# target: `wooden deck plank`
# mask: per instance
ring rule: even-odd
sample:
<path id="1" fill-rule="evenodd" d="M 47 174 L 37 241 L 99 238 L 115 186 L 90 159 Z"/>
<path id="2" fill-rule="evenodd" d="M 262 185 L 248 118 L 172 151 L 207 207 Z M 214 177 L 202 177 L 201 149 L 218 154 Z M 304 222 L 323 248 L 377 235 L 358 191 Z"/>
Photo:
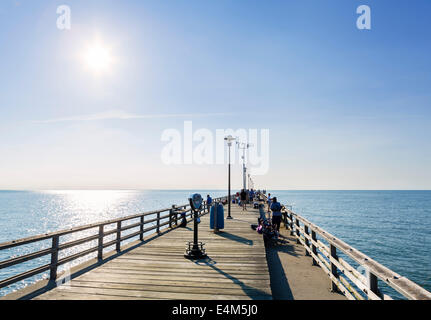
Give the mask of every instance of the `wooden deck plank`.
<path id="1" fill-rule="evenodd" d="M 183 255 L 187 241 L 192 241 L 193 237 L 192 223 L 186 228 L 179 228 L 160 237 L 155 238 L 109 261 L 94 269 L 74 278 L 68 283 L 47 292 L 35 298 L 39 300 L 48 299 L 72 300 L 77 299 L 155 299 L 208 300 L 223 299 L 227 300 L 248 299 L 256 299 L 263 300 L 272 299 L 266 254 L 262 236 L 251 229 L 249 224 L 256 223 L 258 215 L 257 209 L 246 212 L 240 212 L 240 207 L 233 205 L 232 210 L 233 220 L 225 220 L 225 228 L 220 234 L 214 234 L 209 228 L 209 215 L 202 217 L 199 227 L 199 240 L 204 242 L 210 260 L 196 262 L 185 259 Z"/>

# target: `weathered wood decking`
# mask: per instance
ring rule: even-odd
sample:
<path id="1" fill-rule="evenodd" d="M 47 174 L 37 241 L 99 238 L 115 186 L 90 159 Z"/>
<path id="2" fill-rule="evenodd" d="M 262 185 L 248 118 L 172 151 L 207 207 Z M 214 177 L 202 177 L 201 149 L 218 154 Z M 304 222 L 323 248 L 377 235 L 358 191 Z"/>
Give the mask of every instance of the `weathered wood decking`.
<path id="1" fill-rule="evenodd" d="M 150 239 L 133 249 L 112 259 L 93 269 L 78 276 L 67 283 L 38 296 L 34 299 L 98 300 L 105 299 L 180 299 L 205 300 L 224 299 L 228 300 L 245 299 L 272 299 L 270 284 L 270 278 L 262 236 L 250 228 L 250 223 L 256 223 L 257 209 L 243 213 L 237 205 L 232 205 L 233 220 L 225 220 L 225 229 L 216 235 L 209 228 L 209 215 L 204 216 L 199 227 L 199 240 L 206 243 L 206 249 L 209 257 L 208 261 L 194 262 L 183 258 L 186 242 L 193 239 L 193 226 L 191 222 L 186 229 L 180 228 L 167 232 L 161 236 Z"/>
<path id="2" fill-rule="evenodd" d="M 0 281 L 0 288 L 50 269 L 50 279 L 40 281 L 23 289 L 4 296 L 0 300 L 26 299 L 55 300 L 152 299 L 208 300 L 269 299 L 374 299 L 378 300 L 391 298 L 378 290 L 377 278 L 385 282 L 409 299 L 431 299 L 431 293 L 404 277 L 397 274 L 290 210 L 285 211 L 284 224 L 289 230 L 282 230 L 282 242 L 265 248 L 262 236 L 249 227 L 256 222 L 260 212 L 252 209 L 243 213 L 239 206 L 232 205 L 233 220 L 225 220 L 225 229 L 216 235 L 209 228 L 209 215 L 203 215 L 199 230 L 199 240 L 205 242 L 209 259 L 195 262 L 184 259 L 185 244 L 193 238 L 192 223 L 187 229 L 179 228 L 170 229 L 179 213 L 189 212 L 184 206 L 136 215 L 9 242 L 0 245 L 1 250 L 47 239 L 52 239 L 53 247 L 0 262 L 0 270 L 45 255 L 51 254 L 51 263 Z M 72 280 L 58 287 L 57 267 L 75 259 L 98 251 L 97 257 L 71 269 Z M 58 260 L 58 251 L 90 241 L 98 238 L 98 246 Z M 59 245 L 59 236 L 95 228 L 99 229 L 98 234 Z M 337 249 L 368 269 L 367 275 L 362 275 L 337 254 Z M 140 237 L 135 241 L 121 247 L 121 242 L 134 237 Z M 121 232 L 139 227 L 139 231 L 123 236 Z M 143 239 L 143 235 L 153 230 L 162 232 Z M 120 251 L 103 252 L 103 248 L 114 246 Z M 116 233 L 117 237 L 113 240 L 103 241 L 105 237 Z M 136 219 L 141 221 L 122 226 L 123 221 L 132 221 Z M 103 228 L 114 223 L 115 228 Z M 333 292 L 340 291 L 344 296 Z M 160 214 L 169 211 L 168 215 Z"/>

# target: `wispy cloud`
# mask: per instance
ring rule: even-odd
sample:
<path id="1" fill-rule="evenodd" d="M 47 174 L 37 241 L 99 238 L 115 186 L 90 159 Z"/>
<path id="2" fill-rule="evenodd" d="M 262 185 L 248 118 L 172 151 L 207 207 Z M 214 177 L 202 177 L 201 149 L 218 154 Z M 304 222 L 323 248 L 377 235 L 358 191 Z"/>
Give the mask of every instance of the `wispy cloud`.
<path id="1" fill-rule="evenodd" d="M 86 115 L 79 115 L 66 117 L 62 118 L 58 118 L 43 120 L 36 120 L 32 123 L 53 123 L 78 121 L 90 121 L 113 120 L 121 120 L 142 119 L 183 118 L 209 117 L 218 116 L 230 116 L 234 114 L 230 113 L 190 113 L 168 114 L 138 114 L 128 113 L 121 110 L 113 110 L 104 112 Z"/>

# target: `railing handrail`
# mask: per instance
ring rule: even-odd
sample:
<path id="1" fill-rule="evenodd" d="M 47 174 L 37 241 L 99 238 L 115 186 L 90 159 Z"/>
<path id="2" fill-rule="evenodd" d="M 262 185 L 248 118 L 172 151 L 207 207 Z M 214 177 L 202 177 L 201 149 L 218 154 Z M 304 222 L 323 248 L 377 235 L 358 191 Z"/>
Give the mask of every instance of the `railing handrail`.
<path id="1" fill-rule="evenodd" d="M 333 245 L 355 261 L 361 265 L 369 269 L 370 272 L 389 285 L 403 295 L 411 299 L 431 299 L 431 293 L 407 278 L 402 276 L 381 264 L 355 248 L 304 218 L 290 210 L 286 209 L 286 212 L 290 213 L 310 229 L 316 232 L 329 243 Z"/>
<path id="2" fill-rule="evenodd" d="M 137 236 L 143 241 L 145 233 L 156 229 L 156 234 L 160 234 L 163 226 L 163 230 L 170 228 L 173 224 L 178 225 L 178 215 L 186 213 L 185 218 L 192 217 L 190 204 L 179 205 L 181 206 L 174 205 L 170 208 L 151 211 L 85 225 L 72 228 L 2 243 L 0 245 L 0 251 L 3 250 L 36 242 L 51 239 L 52 243 L 51 248 L 40 250 L 6 260 L 0 261 L 0 270 L 9 267 L 51 254 L 51 263 L 26 271 L 5 279 L 0 279 L 0 289 L 43 272 L 50 270 L 50 280 L 56 280 L 58 266 L 72 261 L 94 252 L 98 251 L 98 260 L 103 260 L 103 249 L 115 245 L 118 253 L 121 249 L 121 242 Z M 84 244 L 98 239 L 98 245 L 59 259 L 58 256 L 59 251 L 72 247 Z M 78 232 L 99 227 L 98 234 L 91 235 L 68 242 L 60 244 L 59 237 Z M 140 218 L 140 222 L 130 225 L 123 225 L 121 222 Z M 122 236 L 120 232 L 132 229 L 137 227 L 141 230 Z M 209 213 L 209 209 L 206 201 L 203 201 L 203 208 L 201 215 Z M 117 234 L 117 238 L 106 243 L 103 238 L 107 236 Z M 214 198 L 213 203 L 226 200 L 228 196 Z M 117 224 L 115 228 L 105 231 L 104 227 L 111 224 Z M 145 221 L 144 217 L 156 214 L 157 218 Z M 144 229 L 144 225 L 156 222 L 156 224 Z M 169 211 L 169 215 L 161 216 L 159 213 Z M 168 221 L 161 223 L 163 219 L 169 219 Z"/>
<path id="3" fill-rule="evenodd" d="M 318 255 L 314 251 L 318 248 L 319 242 L 309 235 L 314 232 L 318 234 L 330 244 L 331 248 L 322 248 L 329 253 L 330 267 L 339 269 L 338 258 L 334 249 L 338 249 L 362 266 L 364 266 L 369 273 L 368 278 L 377 277 L 386 283 L 398 292 L 409 299 L 420 300 L 431 300 L 431 293 L 422 287 L 407 278 L 396 273 L 345 242 L 301 216 L 284 206 L 283 212 L 287 214 L 292 232 L 305 247 L 308 253 L 313 256 L 313 259 L 318 259 Z M 369 296 L 377 298 L 379 291 L 377 287 L 377 280 L 375 280 L 375 287 L 367 290 L 361 290 Z M 351 267 L 347 262 L 342 261 L 343 266 Z M 350 274 L 352 270 L 343 270 Z M 262 194 L 266 202 L 267 196 Z M 299 226 L 301 221 L 304 227 Z M 336 275 L 331 270 L 332 275 Z M 334 251 L 331 255 L 331 249 Z M 336 283 L 338 286 L 340 283 Z M 369 282 L 367 285 L 370 286 Z"/>
<path id="4" fill-rule="evenodd" d="M 7 242 L 0 243 L 0 250 L 8 249 L 14 247 L 28 244 L 49 239 L 55 236 L 63 236 L 65 235 L 83 231 L 101 226 L 112 224 L 119 222 L 130 220 L 138 218 L 142 216 L 146 216 L 155 214 L 171 210 L 173 208 L 168 208 L 166 209 L 156 210 L 128 216 L 89 224 L 70 228 L 71 229 L 66 229 L 38 235 L 19 239 Z"/>

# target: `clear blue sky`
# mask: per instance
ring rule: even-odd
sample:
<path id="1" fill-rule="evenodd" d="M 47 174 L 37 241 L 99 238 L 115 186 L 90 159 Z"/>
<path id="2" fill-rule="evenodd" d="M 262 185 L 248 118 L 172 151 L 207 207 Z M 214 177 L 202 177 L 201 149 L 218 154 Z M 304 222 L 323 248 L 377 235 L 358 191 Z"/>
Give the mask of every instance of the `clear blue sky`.
<path id="1" fill-rule="evenodd" d="M 0 189 L 103 188 L 224 188 L 226 179 L 226 166 L 164 165 L 159 156 L 164 145 L 160 140 L 163 130 L 170 128 L 182 130 L 183 120 L 192 120 L 195 128 L 222 129 L 253 128 L 270 130 L 270 170 L 265 176 L 255 176 L 256 185 L 270 189 L 431 189 L 431 19 L 431 2 L 427 0 L 403 1 L 376 0 L 292 1 L 177 1 L 92 1 L 84 0 L 62 1 L 2 0 L 0 4 Z M 101 39 L 115 61 L 102 76 L 87 69 L 80 56 L 95 39 Z M 67 4 L 71 7 L 72 27 L 70 31 L 61 31 L 56 28 L 57 6 Z M 356 29 L 356 8 L 363 4 L 371 6 L 372 30 Z M 234 168 L 234 187 L 241 185 L 241 173 L 237 164 Z M 130 119 L 102 116 L 107 114 L 139 115 Z M 200 116 L 208 113 L 220 115 Z"/>

